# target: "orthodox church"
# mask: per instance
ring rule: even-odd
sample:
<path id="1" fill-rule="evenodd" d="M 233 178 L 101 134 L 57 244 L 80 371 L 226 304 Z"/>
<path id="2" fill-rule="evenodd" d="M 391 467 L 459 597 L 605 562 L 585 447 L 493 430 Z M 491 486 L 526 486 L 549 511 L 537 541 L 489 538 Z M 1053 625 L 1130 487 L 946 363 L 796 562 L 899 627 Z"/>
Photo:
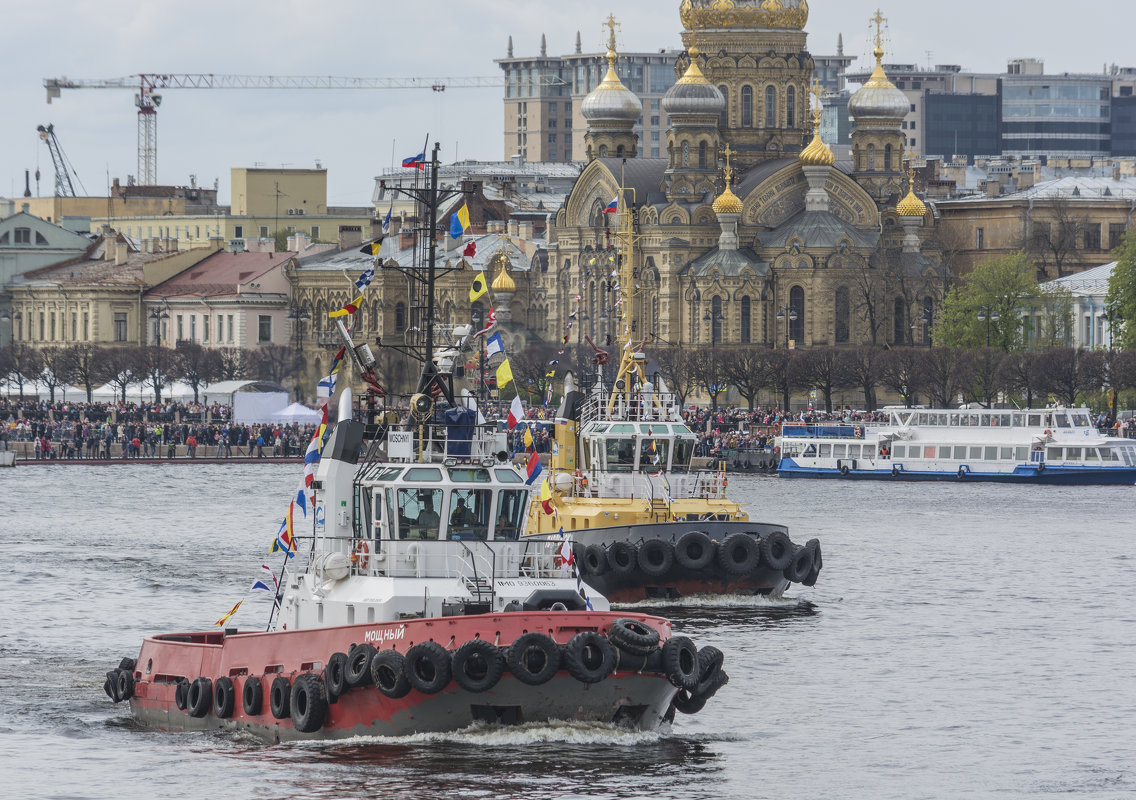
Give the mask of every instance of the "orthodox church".
<path id="1" fill-rule="evenodd" d="M 635 128 L 643 104 L 618 78 L 614 19 L 609 20 L 608 75 L 583 102 L 587 164 L 549 230 L 546 259 L 527 276 L 536 336 L 555 342 L 571 318 L 597 341 L 615 332 L 616 223 L 606 210 L 616 198 L 620 211 L 634 214 L 636 296 L 633 324 L 636 338 L 680 345 L 762 345 L 770 347 L 924 343 L 931 318 L 944 293 L 947 271 L 940 262 L 933 217 L 916 195 L 904 161 L 906 97 L 885 76 L 878 11 L 874 74 L 848 103 L 854 122 L 851 162 L 838 162 L 819 136 L 819 87 L 810 91 L 814 63 L 806 47 L 807 0 L 681 0 L 684 52 L 675 68 L 681 77 L 660 102 L 669 120 L 665 158 L 639 158 Z"/>

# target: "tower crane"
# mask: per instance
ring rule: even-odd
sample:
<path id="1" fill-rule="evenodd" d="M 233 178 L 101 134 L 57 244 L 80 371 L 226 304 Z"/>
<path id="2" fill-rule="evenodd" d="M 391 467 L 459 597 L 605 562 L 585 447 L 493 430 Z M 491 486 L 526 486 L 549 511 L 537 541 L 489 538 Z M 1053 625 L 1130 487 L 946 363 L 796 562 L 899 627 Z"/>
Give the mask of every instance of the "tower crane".
<path id="1" fill-rule="evenodd" d="M 152 186 L 157 181 L 157 111 L 162 99 L 160 91 L 170 89 L 303 89 L 314 90 L 341 89 L 430 89 L 435 92 L 444 92 L 448 88 L 488 88 L 504 86 L 504 77 L 422 78 L 369 78 L 322 76 L 268 76 L 212 74 L 167 74 L 144 73 L 120 78 L 94 79 L 47 78 L 43 81 L 49 105 L 65 89 L 133 89 L 138 110 L 137 137 L 137 168 L 139 183 Z M 556 75 L 546 75 L 537 80 L 542 85 L 567 85 L 566 81 Z"/>
<path id="2" fill-rule="evenodd" d="M 36 126 L 41 139 L 45 142 L 52 158 L 55 174 L 55 180 L 54 197 L 76 197 L 74 186 L 71 176 L 75 174 L 75 179 L 84 190 L 77 174 L 66 158 L 55 134 L 53 124 Z"/>

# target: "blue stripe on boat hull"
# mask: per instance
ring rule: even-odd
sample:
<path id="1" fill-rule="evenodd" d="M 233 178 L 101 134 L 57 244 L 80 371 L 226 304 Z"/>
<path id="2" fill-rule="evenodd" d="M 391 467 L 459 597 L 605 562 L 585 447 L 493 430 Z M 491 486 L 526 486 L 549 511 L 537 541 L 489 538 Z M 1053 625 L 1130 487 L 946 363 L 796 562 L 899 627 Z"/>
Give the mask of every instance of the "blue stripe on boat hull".
<path id="1" fill-rule="evenodd" d="M 1121 467 L 1105 469 L 1066 467 L 1048 467 L 1040 472 L 1031 467 L 1019 467 L 1012 473 L 997 473 L 969 472 L 962 479 L 956 472 L 940 472 L 901 470 L 896 476 L 889 470 L 850 470 L 846 476 L 835 469 L 823 468 L 805 468 L 783 461 L 778 470 L 778 476 L 786 478 L 830 478 L 850 480 L 993 482 L 1033 484 L 1082 485 L 1136 485 L 1136 468 Z"/>

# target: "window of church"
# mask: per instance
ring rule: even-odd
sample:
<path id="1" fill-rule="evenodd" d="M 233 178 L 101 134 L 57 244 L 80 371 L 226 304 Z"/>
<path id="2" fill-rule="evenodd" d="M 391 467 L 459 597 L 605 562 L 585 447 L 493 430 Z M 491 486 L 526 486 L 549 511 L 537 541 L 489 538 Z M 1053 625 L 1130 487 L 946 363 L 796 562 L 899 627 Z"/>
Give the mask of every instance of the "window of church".
<path id="1" fill-rule="evenodd" d="M 706 161 L 707 157 L 707 149 L 706 142 L 704 141 L 699 143 L 698 166 L 701 169 L 705 169 L 707 165 Z"/>
<path id="2" fill-rule="evenodd" d="M 876 168 L 875 147 L 874 144 L 868 144 L 868 170 L 874 171 Z"/>
<path id="3" fill-rule="evenodd" d="M 406 313 L 406 304 L 400 301 L 395 306 L 395 329 L 397 333 L 401 333 L 405 331 L 407 326 Z"/>
<path id="4" fill-rule="evenodd" d="M 765 128 L 772 128 L 776 126 L 777 94 L 776 88 L 772 86 L 767 86 L 765 92 Z"/>
<path id="5" fill-rule="evenodd" d="M 753 127 L 753 91 L 752 87 L 747 85 L 742 87 L 741 94 L 741 126 L 747 128 Z"/>
<path id="6" fill-rule="evenodd" d="M 600 158 L 606 158 L 608 154 L 608 149 L 606 145 L 601 145 L 600 150 Z"/>
<path id="7" fill-rule="evenodd" d="M 790 310 L 796 313 L 796 319 L 792 319 L 792 314 L 789 315 L 789 337 L 799 346 L 803 343 L 805 326 L 805 306 L 804 289 L 799 286 L 793 286 L 790 291 Z"/>
<path id="8" fill-rule="evenodd" d="M 722 338 L 723 332 L 722 325 L 724 318 L 722 311 L 722 298 L 716 295 L 712 300 L 711 325 L 712 344 L 717 344 L 722 342 Z"/>
<path id="9" fill-rule="evenodd" d="M 718 87 L 725 101 L 719 120 L 719 129 L 727 129 L 729 126 L 729 88 L 725 85 L 721 85 Z"/>
<path id="10" fill-rule="evenodd" d="M 884 168 L 886 172 L 892 170 L 892 146 L 889 144 L 885 146 L 884 161 Z"/>
<path id="11" fill-rule="evenodd" d="M 740 340 L 742 344 L 747 344 L 751 342 L 751 300 L 749 296 L 744 296 L 741 298 L 740 311 Z"/>
<path id="12" fill-rule="evenodd" d="M 850 307 L 849 290 L 845 287 L 840 287 L 836 290 L 834 314 L 835 321 L 834 342 L 838 344 L 848 343 L 850 339 Z"/>
<path id="13" fill-rule="evenodd" d="M 787 87 L 786 104 L 786 128 L 792 128 L 796 127 L 796 91 L 794 86 Z"/>
<path id="14" fill-rule="evenodd" d="M 682 167 L 689 167 L 690 161 L 690 149 L 689 142 L 683 142 L 682 149 Z"/>

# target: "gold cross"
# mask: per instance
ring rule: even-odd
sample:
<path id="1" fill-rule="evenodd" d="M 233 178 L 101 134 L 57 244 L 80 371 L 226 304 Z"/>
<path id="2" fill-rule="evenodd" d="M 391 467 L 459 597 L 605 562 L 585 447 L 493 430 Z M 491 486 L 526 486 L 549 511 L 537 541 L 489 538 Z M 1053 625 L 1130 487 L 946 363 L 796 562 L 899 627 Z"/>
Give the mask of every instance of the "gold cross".
<path id="1" fill-rule="evenodd" d="M 876 24 L 876 31 L 875 42 L 877 49 L 882 49 L 882 44 L 883 40 L 882 29 L 883 24 L 888 20 L 883 16 L 881 10 L 877 9 L 876 14 L 872 17 L 870 21 Z"/>
<path id="2" fill-rule="evenodd" d="M 732 180 L 732 175 L 733 171 L 730 162 L 731 156 L 736 155 L 736 151 L 732 150 L 728 142 L 722 152 L 725 158 L 725 176 L 727 189 L 730 185 Z"/>
<path id="3" fill-rule="evenodd" d="M 615 52 L 616 46 L 616 29 L 622 27 L 616 20 L 613 14 L 609 14 L 609 17 L 602 26 L 609 28 L 610 34 L 609 33 L 608 49 Z"/>

